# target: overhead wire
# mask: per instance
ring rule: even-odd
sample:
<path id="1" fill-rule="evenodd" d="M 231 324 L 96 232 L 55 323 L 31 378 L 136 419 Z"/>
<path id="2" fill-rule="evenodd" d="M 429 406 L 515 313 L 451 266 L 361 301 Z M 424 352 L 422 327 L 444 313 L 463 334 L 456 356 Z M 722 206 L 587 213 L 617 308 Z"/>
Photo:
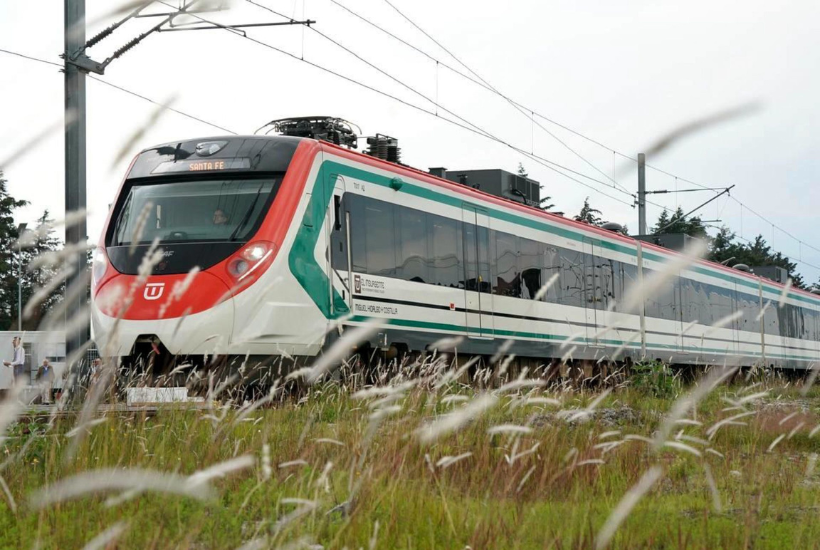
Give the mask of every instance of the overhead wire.
<path id="1" fill-rule="evenodd" d="M 572 177 L 545 163 L 553 163 L 548 159 L 544 159 L 506 142 L 496 137 L 463 125 L 374 88 L 358 82 L 317 64 L 300 58 L 288 52 L 248 36 L 241 36 L 261 45 L 304 62 L 329 73 L 359 85 L 411 107 L 483 136 L 499 142 L 528 157 L 561 175 L 613 200 L 628 206 L 635 206 Z M 768 219 L 732 195 L 731 199 L 740 205 L 741 209 L 746 209 L 758 218 L 797 242 L 800 247 L 804 246 L 818 253 L 820 249 L 804 241 Z M 337 5 L 408 46 L 439 63 L 444 67 L 480 85 L 481 83 L 472 79 L 444 63 L 437 60 L 428 54 L 404 41 L 334 0 L 329 0 Z M 531 110 L 532 114 L 562 128 L 623 158 L 637 162 L 636 158 L 624 154 L 547 117 Z M 96 81 L 138 98 L 156 105 L 164 105 L 159 102 L 120 86 L 94 76 L 88 75 Z M 166 107 L 171 111 L 179 115 L 223 131 L 236 135 L 236 132 L 175 108 Z M 0 48 L 0 52 L 40 63 L 63 68 L 62 64 L 54 62 L 6 49 Z M 691 180 L 678 176 L 653 165 L 645 164 L 648 168 L 677 179 L 683 182 L 709 190 L 716 190 Z M 555 163 L 559 167 L 601 184 L 606 185 L 606 183 Z M 505 99 L 523 108 L 527 108 L 503 95 L 492 87 L 485 83 L 483 87 L 496 93 Z M 800 263 L 819 270 L 820 268 L 800 258 L 792 258 Z M 647 203 L 669 211 L 667 207 L 647 199 Z M 463 65 L 463 63 L 445 48 L 440 46 L 455 59 Z M 251 0 L 247 0 L 260 7 L 268 8 Z M 201 17 L 195 16 L 204 21 L 210 22 Z M 741 236 L 741 240 L 749 241 Z M 279 14 L 287 19 L 293 19 Z M 464 65 L 468 70 L 473 71 Z"/>
<path id="2" fill-rule="evenodd" d="M 376 65 L 333 38 L 313 27 L 309 29 L 336 46 L 342 49 L 375 70 L 384 75 L 408 90 L 434 105 L 437 109 L 441 109 L 473 128 L 479 133 L 492 140 L 508 145 L 488 131 L 473 123 L 449 109 L 440 104 L 435 100 L 427 96 Z M 610 187 L 607 183 L 545 158 L 535 155 L 531 152 L 529 155 L 537 157 L 546 162 L 576 175 Z M 252 0 L 245 0 L 249 3 L 266 10 L 278 16 L 288 19 L 292 19 L 285 15 L 269 7 Z M 523 148 L 515 147 L 516 151 L 522 152 Z M 624 194 L 631 196 L 633 195 L 627 191 L 623 190 Z M 432 114 L 439 116 L 437 111 Z"/>
<path id="3" fill-rule="evenodd" d="M 612 182 L 613 187 L 619 187 L 628 193 L 630 192 L 619 183 L 570 146 L 547 128 L 535 121 L 534 112 L 518 104 L 501 92 L 459 58 L 390 2 L 389 0 L 383 0 L 407 21 L 454 59 L 483 83 L 487 89 L 503 98 L 512 106 L 534 124 L 544 131 L 574 155 L 596 171 Z"/>
<path id="4" fill-rule="evenodd" d="M 636 158 L 622 153 L 565 125 L 559 123 L 550 118 L 543 115 L 530 108 L 518 103 L 501 93 L 473 70 L 457 56 L 396 7 L 390 0 L 384 0 L 391 8 L 477 78 L 481 84 L 457 71 L 455 72 L 472 81 L 495 93 L 512 104 L 529 111 L 533 116 L 537 116 L 570 132 L 598 146 L 611 151 L 615 154 L 638 163 Z M 753 210 L 735 197 L 730 195 L 733 200 L 751 212 L 760 219 L 796 241 L 800 247 L 805 246 L 820 253 L 820 249 L 805 242 Z M 719 188 L 709 187 L 674 174 L 654 165 L 646 164 L 646 167 L 680 181 L 717 193 Z M 334 4 L 339 6 L 371 25 L 394 37 L 402 43 L 409 44 L 373 23 L 366 18 L 352 11 L 335 0 L 329 0 Z M 670 211 L 666 207 L 648 200 L 646 202 Z M 422 51 L 414 46 L 409 46 L 418 51 Z M 448 69 L 453 70 L 450 66 L 444 65 Z M 425 53 L 430 58 L 439 61 Z M 560 142 L 562 141 L 553 135 Z M 592 167 L 599 171 L 597 167 Z"/>
<path id="5" fill-rule="evenodd" d="M 318 63 L 300 57 L 292 53 L 248 35 L 234 35 L 287 56 L 351 83 L 398 102 L 404 105 L 486 138 L 490 139 L 506 146 L 522 154 L 545 167 L 600 194 L 632 208 L 633 204 L 613 196 L 576 178 L 571 177 L 561 170 L 565 170 L 604 185 L 614 190 L 630 195 L 628 193 L 612 187 L 587 175 L 573 170 L 545 158 L 532 154 L 493 135 L 476 129 L 448 118 L 436 115 L 434 111 L 429 110 L 401 98 L 328 68 Z M 214 24 L 213 22 L 198 15 L 189 13 L 188 15 L 207 23 Z M 160 3 L 170 7 L 166 2 L 160 0 Z"/>
<path id="6" fill-rule="evenodd" d="M 92 79 L 105 85 L 158 106 L 162 106 L 170 111 L 182 116 L 231 134 L 236 135 L 236 132 L 201 118 L 169 106 L 145 96 L 132 91 L 119 85 L 117 85 L 93 75 L 88 74 L 87 76 Z M 58 67 L 62 69 L 62 64 L 4 49 L 0 49 L 0 52 L 12 55 L 33 61 Z"/>

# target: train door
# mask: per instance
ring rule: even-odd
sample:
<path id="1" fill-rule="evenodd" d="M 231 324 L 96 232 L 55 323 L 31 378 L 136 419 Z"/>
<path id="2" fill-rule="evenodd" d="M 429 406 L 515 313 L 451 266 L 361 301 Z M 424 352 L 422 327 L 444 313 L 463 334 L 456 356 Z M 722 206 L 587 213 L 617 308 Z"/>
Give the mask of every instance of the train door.
<path id="1" fill-rule="evenodd" d="M 736 355 L 741 355 L 742 348 L 740 331 L 743 325 L 743 319 L 742 318 L 735 318 L 729 326 L 732 329 L 733 351 Z M 742 300 L 737 288 L 737 284 L 733 282 L 732 301 L 732 313 L 743 310 L 743 305 Z"/>
<path id="2" fill-rule="evenodd" d="M 489 217 L 486 211 L 473 206 L 465 205 L 462 210 L 463 218 L 464 278 L 467 334 L 476 337 L 492 337 L 494 333 L 492 310 L 492 304 L 489 243 Z"/>
<path id="3" fill-rule="evenodd" d="M 675 347 L 676 355 L 684 353 L 684 339 L 683 330 L 685 326 L 684 320 L 686 308 L 686 293 L 684 279 L 682 278 L 683 272 L 679 271 L 671 283 L 673 285 L 672 292 L 673 297 L 672 308 L 672 313 L 674 324 L 672 329 L 675 334 Z M 673 356 L 672 361 L 676 361 Z"/>
<path id="4" fill-rule="evenodd" d="M 328 272 L 331 312 L 336 315 L 345 315 L 352 309 L 352 294 L 350 286 L 350 263 L 351 259 L 350 244 L 350 220 L 349 209 L 344 197 L 345 193 L 345 181 L 342 176 L 335 174 L 328 174 L 329 181 L 326 189 L 330 190 L 329 205 L 326 214 L 326 225 L 328 233 L 329 250 L 328 259 Z"/>
<path id="5" fill-rule="evenodd" d="M 584 238 L 583 242 L 584 280 L 584 287 L 587 341 L 589 345 L 599 345 L 597 336 L 604 324 L 605 310 L 606 310 L 602 277 L 601 245 L 590 239 Z"/>

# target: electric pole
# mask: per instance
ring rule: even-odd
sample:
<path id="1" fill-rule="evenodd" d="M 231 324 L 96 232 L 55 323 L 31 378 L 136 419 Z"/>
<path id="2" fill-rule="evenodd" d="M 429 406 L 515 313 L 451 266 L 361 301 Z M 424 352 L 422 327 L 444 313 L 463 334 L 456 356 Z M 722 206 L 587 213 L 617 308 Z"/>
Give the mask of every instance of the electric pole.
<path id="1" fill-rule="evenodd" d="M 85 45 L 85 0 L 64 0 L 64 44 L 65 128 L 65 214 L 86 210 L 86 84 L 85 73 L 76 62 Z M 86 219 L 84 217 L 75 223 L 65 225 L 65 248 L 76 251 L 67 261 L 70 267 L 66 283 L 66 327 L 76 327 L 81 325 L 73 321 L 75 316 L 82 315 L 87 306 L 87 293 L 79 290 L 87 285 L 88 275 L 85 249 L 82 245 L 87 241 Z M 85 324 L 78 327 L 66 331 L 66 357 L 78 360 L 74 356 L 87 342 Z"/>
<path id="2" fill-rule="evenodd" d="M 646 216 L 646 192 L 645 169 L 645 153 L 638 153 L 638 193 L 637 197 L 639 221 L 639 235 L 647 235 Z"/>

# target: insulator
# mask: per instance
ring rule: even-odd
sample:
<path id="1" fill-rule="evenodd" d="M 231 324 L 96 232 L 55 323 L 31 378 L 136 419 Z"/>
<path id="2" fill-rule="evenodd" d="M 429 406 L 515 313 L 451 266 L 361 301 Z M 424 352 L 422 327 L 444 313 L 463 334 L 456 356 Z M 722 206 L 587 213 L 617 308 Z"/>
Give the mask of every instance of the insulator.
<path id="1" fill-rule="evenodd" d="M 102 31 L 87 41 L 84 48 L 89 48 L 93 46 L 112 34 L 117 27 L 118 26 L 112 25 Z"/>
<path id="2" fill-rule="evenodd" d="M 133 39 L 127 43 L 122 47 L 113 53 L 112 59 L 116 59 L 129 50 L 138 44 L 145 36 L 142 35 Z"/>

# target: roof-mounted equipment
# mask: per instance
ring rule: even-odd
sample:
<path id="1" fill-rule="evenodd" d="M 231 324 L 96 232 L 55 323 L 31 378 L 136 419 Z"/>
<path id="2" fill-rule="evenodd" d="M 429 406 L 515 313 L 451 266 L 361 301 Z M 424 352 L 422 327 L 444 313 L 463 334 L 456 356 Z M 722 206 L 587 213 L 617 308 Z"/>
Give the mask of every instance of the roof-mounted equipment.
<path id="1" fill-rule="evenodd" d="M 255 134 L 267 128 L 266 135 L 273 131 L 285 136 L 308 138 L 326 141 L 340 146 L 344 146 L 353 149 L 357 148 L 358 134 L 362 132 L 359 127 L 352 123 L 341 118 L 324 116 L 312 116 L 308 117 L 296 117 L 274 120 L 259 128 Z"/>
<path id="2" fill-rule="evenodd" d="M 364 152 L 368 155 L 384 160 L 395 163 L 400 163 L 400 149 L 398 145 L 398 139 L 382 134 L 378 134 L 366 138 L 368 147 Z"/>

